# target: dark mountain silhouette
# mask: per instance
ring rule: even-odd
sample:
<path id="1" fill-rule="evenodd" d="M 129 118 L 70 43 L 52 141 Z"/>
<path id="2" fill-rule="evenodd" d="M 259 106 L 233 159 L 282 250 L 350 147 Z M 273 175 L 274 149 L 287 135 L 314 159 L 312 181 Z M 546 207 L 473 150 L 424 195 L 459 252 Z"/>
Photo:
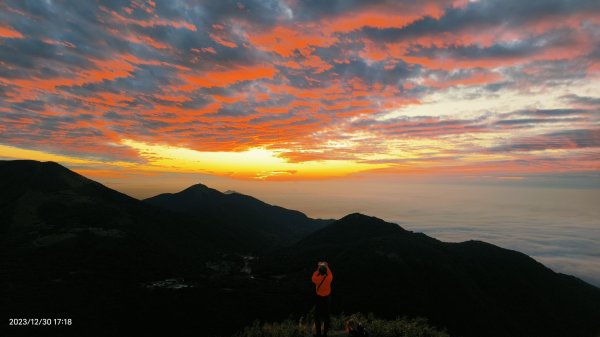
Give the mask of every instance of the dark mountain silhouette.
<path id="1" fill-rule="evenodd" d="M 265 294 L 269 288 L 264 282 L 251 281 L 241 268 L 247 263 L 240 254 L 256 251 L 264 242 L 261 236 L 253 233 L 252 227 L 240 229 L 208 214 L 193 216 L 153 206 L 108 188 L 52 162 L 18 161 L 0 161 L 0 293 L 2 317 L 69 317 L 78 322 L 77 327 L 69 330 L 71 335 L 102 336 L 119 333 L 132 328 L 135 335 L 163 331 L 168 335 L 205 334 L 228 334 L 251 322 L 250 312 L 269 317 L 277 308 Z M 17 328 L 8 335 L 32 336 L 37 334 L 65 336 L 65 330 L 37 331 Z"/>
<path id="2" fill-rule="evenodd" d="M 282 207 L 271 205 L 250 196 L 231 191 L 223 193 L 202 184 L 197 184 L 175 194 L 167 193 L 143 200 L 147 203 L 174 211 L 197 216 L 210 216 L 230 225 L 239 235 L 257 244 L 255 249 L 264 251 L 273 247 L 288 245 L 297 241 L 312 232 L 325 226 L 334 220 L 311 219 L 299 211 L 286 209 Z"/>
<path id="3" fill-rule="evenodd" d="M 258 274 L 267 277 L 276 275 L 280 282 L 291 284 L 289 291 L 304 292 L 307 297 L 312 291 L 306 281 L 317 261 L 328 260 L 334 273 L 333 307 L 339 312 L 369 311 L 391 318 L 401 315 L 428 317 L 435 325 L 448 328 L 452 336 L 595 336 L 600 329 L 600 290 L 574 277 L 556 273 L 524 254 L 477 241 L 458 243 L 445 243 L 421 234 L 404 230 L 398 225 L 360 214 L 351 214 L 312 234 L 296 244 L 262 260 L 254 269 Z M 298 302 L 299 307 L 306 304 Z"/>
<path id="4" fill-rule="evenodd" d="M 205 320 L 219 322 L 228 317 L 227 308 L 231 303 L 242 308 L 246 297 L 223 294 L 223 285 L 215 279 L 227 271 L 229 278 L 234 279 L 244 261 L 236 254 L 254 250 L 257 245 L 226 224 L 207 215 L 203 217 L 192 217 L 153 206 L 108 188 L 67 169 L 55 162 L 20 161 L 0 161 L 0 312 L 4 318 L 48 317 L 53 318 L 73 318 L 77 327 L 68 330 L 70 335 L 113 335 L 128 327 L 141 334 L 162 328 L 175 335 L 180 335 L 199 325 Z M 63 330 L 41 331 L 15 328 L 8 335 L 66 335 Z M 181 297 L 169 285 L 190 287 L 189 296 Z M 232 329 L 247 323 L 240 313 L 237 324 L 231 319 Z M 158 284 L 157 289 L 149 289 L 146 284 Z M 215 333 L 219 326 L 203 330 Z M 202 320 L 194 317 L 203 311 Z"/>
<path id="5" fill-rule="evenodd" d="M 134 247 L 143 246 L 151 250 L 160 250 L 160 255 L 175 254 L 183 257 L 213 255 L 217 252 L 227 252 L 233 249 L 249 249 L 250 245 L 247 241 L 218 220 L 209 216 L 193 219 L 159 208 L 154 207 L 88 179 L 54 162 L 20 161 L 0 161 L 0 212 L 2 240 L 6 244 L 36 247 L 51 247 L 86 237 L 94 237 L 100 240 L 127 240 Z"/>
<path id="6" fill-rule="evenodd" d="M 307 314 L 313 288 L 309 279 L 317 260 L 328 259 L 334 272 L 333 309 L 338 312 L 372 311 L 386 318 L 406 315 L 428 317 L 436 326 L 449 328 L 453 336 L 554 336 L 595 337 L 600 326 L 600 290 L 574 277 L 555 273 L 523 254 L 481 242 L 445 243 L 376 218 L 354 213 L 322 227 L 326 221 L 312 220 L 300 213 L 265 204 L 254 198 L 235 193 L 224 194 L 203 186 L 195 186 L 174 195 L 161 197 L 169 209 L 134 199 L 75 173 L 55 163 L 30 161 L 0 161 L 0 312 L 4 318 L 34 317 L 73 318 L 74 326 L 68 329 L 13 327 L 6 335 L 54 335 L 65 336 L 148 335 L 160 333 L 174 336 L 229 335 L 255 320 L 275 321 Z M 256 251 L 260 245 L 276 246 L 273 240 L 296 242 L 250 261 L 239 254 Z M 192 207 L 203 211 L 192 212 Z"/>

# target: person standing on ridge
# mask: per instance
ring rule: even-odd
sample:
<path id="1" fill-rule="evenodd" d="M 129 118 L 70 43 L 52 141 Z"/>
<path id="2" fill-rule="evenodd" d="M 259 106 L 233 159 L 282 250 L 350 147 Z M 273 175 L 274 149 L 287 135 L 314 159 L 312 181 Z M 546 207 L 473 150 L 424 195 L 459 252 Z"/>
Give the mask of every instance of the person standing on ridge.
<path id="1" fill-rule="evenodd" d="M 329 309 L 331 289 L 331 284 L 333 277 L 333 275 L 329 267 L 327 262 L 319 262 L 317 270 L 312 274 L 312 281 L 315 285 L 316 289 L 316 301 L 315 316 L 316 336 L 318 337 L 322 336 L 327 337 L 330 322 Z M 323 334 L 321 334 L 321 323 L 323 323 Z"/>

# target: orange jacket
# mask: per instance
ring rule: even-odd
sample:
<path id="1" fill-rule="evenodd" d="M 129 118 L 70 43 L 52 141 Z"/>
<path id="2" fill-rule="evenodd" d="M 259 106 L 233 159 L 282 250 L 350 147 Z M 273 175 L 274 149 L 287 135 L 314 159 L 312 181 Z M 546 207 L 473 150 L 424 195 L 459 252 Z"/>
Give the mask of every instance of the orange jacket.
<path id="1" fill-rule="evenodd" d="M 319 275 L 318 270 L 313 273 L 312 277 L 312 281 L 315 285 L 317 295 L 325 297 L 330 295 L 331 291 L 331 284 L 333 277 L 332 272 L 327 265 L 327 275 Z M 323 281 L 324 277 L 326 279 Z M 321 285 L 319 288 L 319 283 Z"/>

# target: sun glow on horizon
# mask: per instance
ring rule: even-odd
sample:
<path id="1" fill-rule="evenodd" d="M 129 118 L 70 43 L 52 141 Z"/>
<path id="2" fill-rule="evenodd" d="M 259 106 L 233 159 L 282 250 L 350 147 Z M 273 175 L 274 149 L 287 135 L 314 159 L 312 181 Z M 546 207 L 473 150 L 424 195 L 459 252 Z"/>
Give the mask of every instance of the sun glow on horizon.
<path id="1" fill-rule="evenodd" d="M 124 161 L 108 161 L 68 155 L 58 154 L 39 150 L 27 149 L 0 144 L 0 158 L 29 160 L 46 161 L 52 161 L 68 165 L 80 165 L 101 164 L 118 166 L 123 167 L 131 167 L 137 164 Z"/>
<path id="2" fill-rule="evenodd" d="M 318 160 L 298 162 L 290 162 L 281 156 L 282 152 L 259 147 L 237 152 L 230 152 L 220 151 L 216 152 L 198 151 L 186 148 L 145 143 L 128 139 L 124 139 L 121 143 L 139 152 L 140 156 L 147 161 L 147 167 L 162 168 L 166 170 L 185 172 L 196 172 L 249 179 L 290 179 L 337 177 L 370 170 L 385 168 L 389 166 L 385 164 L 364 163 L 350 160 Z"/>

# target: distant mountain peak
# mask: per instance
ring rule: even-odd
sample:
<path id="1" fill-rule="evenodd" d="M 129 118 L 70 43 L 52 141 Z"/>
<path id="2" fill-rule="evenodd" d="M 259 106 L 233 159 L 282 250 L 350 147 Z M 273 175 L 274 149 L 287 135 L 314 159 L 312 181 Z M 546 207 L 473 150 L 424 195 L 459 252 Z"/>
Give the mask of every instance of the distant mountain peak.
<path id="1" fill-rule="evenodd" d="M 339 219 L 339 221 L 347 221 L 351 220 L 356 221 L 376 221 L 374 220 L 384 221 L 374 216 L 369 216 L 358 212 L 354 212 L 347 215 Z"/>
<path id="2" fill-rule="evenodd" d="M 403 228 L 396 224 L 387 222 L 381 219 L 359 213 L 351 213 L 336 221 L 324 228 L 313 233 L 300 242 L 303 243 L 324 243 L 349 242 L 361 241 L 367 239 L 397 235 L 406 232 Z"/>
<path id="3" fill-rule="evenodd" d="M 81 175 L 55 162 L 49 161 L 44 162 L 32 160 L 12 160 L 10 161 L 0 161 L 0 174 L 4 177 L 10 177 L 10 179 L 5 181 L 6 186 L 17 186 L 21 189 L 43 190 L 48 191 L 52 190 L 56 191 L 96 184 L 96 183 Z"/>
<path id="4" fill-rule="evenodd" d="M 331 222 L 331 220 L 311 219 L 301 212 L 269 204 L 251 196 L 243 194 L 230 190 L 224 193 L 220 191 L 201 184 L 197 184 L 177 193 L 162 194 L 145 200 L 147 203 L 177 212 L 200 217 L 212 217 L 221 221 L 228 230 L 248 243 L 248 247 L 252 246 L 253 251 L 262 251 L 287 244 L 296 242 L 310 233 L 323 227 Z"/>
<path id="5" fill-rule="evenodd" d="M 201 183 L 197 183 L 197 184 L 192 185 L 186 189 L 196 189 L 201 190 L 212 189 L 208 187 L 208 186 Z"/>
<path id="6" fill-rule="evenodd" d="M 222 193 L 227 194 L 229 195 L 230 194 L 240 194 L 240 193 L 234 190 L 228 190 Z"/>
<path id="7" fill-rule="evenodd" d="M 187 188 L 180 192 L 180 193 L 197 195 L 220 195 L 223 194 L 219 191 L 209 187 L 201 183 L 197 183 Z"/>
<path id="8" fill-rule="evenodd" d="M 56 162 L 52 161 L 47 161 L 25 160 L 8 160 L 6 161 L 2 161 L 3 166 L 4 165 L 26 169 L 39 168 L 44 169 L 48 169 L 64 171 L 70 171 L 70 170 Z"/>
<path id="9" fill-rule="evenodd" d="M 367 215 L 360 213 L 356 212 L 347 215 L 335 222 L 339 225 L 348 226 L 354 224 L 361 226 L 377 227 L 377 226 L 382 227 L 386 227 L 392 229 L 401 228 L 400 226 L 394 223 L 390 223 L 376 217 Z"/>

